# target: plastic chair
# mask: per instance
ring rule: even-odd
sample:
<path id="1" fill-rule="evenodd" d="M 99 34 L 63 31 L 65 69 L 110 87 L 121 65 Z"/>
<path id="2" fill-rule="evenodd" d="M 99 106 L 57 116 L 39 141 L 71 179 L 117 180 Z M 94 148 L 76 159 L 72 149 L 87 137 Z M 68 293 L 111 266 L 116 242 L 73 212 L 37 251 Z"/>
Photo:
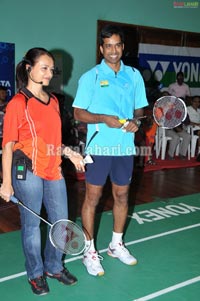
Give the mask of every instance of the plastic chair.
<path id="1" fill-rule="evenodd" d="M 167 144 L 168 141 L 172 139 L 171 137 L 167 136 L 164 128 L 158 127 L 157 130 L 155 138 L 155 144 L 156 158 L 158 158 L 161 152 L 161 160 L 165 160 Z"/>
<path id="2" fill-rule="evenodd" d="M 179 144 L 178 144 L 176 149 L 175 154 L 177 157 L 179 155 L 179 151 L 180 145 L 181 142 L 182 143 L 183 138 L 181 136 L 180 138 L 180 143 Z M 191 158 L 191 142 L 188 146 L 188 153 L 187 151 L 188 155 L 188 160 L 192 159 Z"/>
<path id="3" fill-rule="evenodd" d="M 195 157 L 196 148 L 197 144 L 197 140 L 199 139 L 199 136 L 194 134 L 194 131 L 199 130 L 200 130 L 200 127 L 196 126 L 195 126 L 190 125 L 186 127 L 187 131 L 191 136 L 191 140 L 190 149 L 191 157 Z"/>
<path id="4" fill-rule="evenodd" d="M 158 127 L 157 130 L 155 138 L 155 144 L 156 158 L 158 158 L 161 152 L 161 160 L 165 160 L 166 154 L 167 144 L 172 138 L 168 136 L 166 136 L 166 131 L 164 128 Z M 177 146 L 175 153 L 175 155 L 178 155 L 179 153 L 180 144 L 184 138 L 180 137 L 180 142 Z M 188 160 L 190 160 L 190 145 L 189 143 L 188 150 Z"/>

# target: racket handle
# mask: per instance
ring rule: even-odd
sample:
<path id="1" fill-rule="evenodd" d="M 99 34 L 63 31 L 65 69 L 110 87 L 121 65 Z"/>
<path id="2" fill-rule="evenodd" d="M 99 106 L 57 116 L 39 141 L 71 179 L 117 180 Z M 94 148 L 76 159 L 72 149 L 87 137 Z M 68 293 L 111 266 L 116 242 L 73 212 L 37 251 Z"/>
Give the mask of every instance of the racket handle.
<path id="1" fill-rule="evenodd" d="M 137 121 L 138 120 L 147 118 L 146 114 L 145 116 L 136 117 L 132 119 L 119 119 L 119 122 L 123 125 L 128 121 Z"/>
<path id="2" fill-rule="evenodd" d="M 119 121 L 123 126 L 127 121 L 127 119 L 119 119 Z"/>
<path id="3" fill-rule="evenodd" d="M 25 205 L 24 206 L 23 202 L 19 201 L 16 197 L 12 195 L 10 198 L 10 202 L 11 201 L 16 204 L 20 205 L 27 210 L 40 219 L 50 226 L 52 226 L 52 224 L 43 218 L 38 214 Z"/>
<path id="4" fill-rule="evenodd" d="M 86 155 L 86 156 L 83 160 L 84 165 L 90 163 L 88 164 L 93 163 L 93 160 L 91 156 L 90 155 Z"/>
<path id="5" fill-rule="evenodd" d="M 16 204 L 20 203 L 19 202 L 18 199 L 14 196 L 13 195 L 10 197 L 10 201 L 11 201 Z"/>
<path id="6" fill-rule="evenodd" d="M 125 130 L 126 127 L 129 123 L 128 119 L 122 126 L 121 128 L 123 132 L 126 132 L 126 128 Z"/>

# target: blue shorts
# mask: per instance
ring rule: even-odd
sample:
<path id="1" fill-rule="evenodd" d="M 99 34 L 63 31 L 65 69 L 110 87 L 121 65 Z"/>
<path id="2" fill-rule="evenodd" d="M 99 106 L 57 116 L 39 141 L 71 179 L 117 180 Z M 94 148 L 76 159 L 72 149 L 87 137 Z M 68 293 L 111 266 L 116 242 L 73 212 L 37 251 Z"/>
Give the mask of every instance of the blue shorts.
<path id="1" fill-rule="evenodd" d="M 131 181 L 132 177 L 133 169 L 134 156 L 98 156 L 92 155 L 93 160 L 94 162 L 90 164 L 87 164 L 85 176 L 86 176 L 86 182 L 90 183 L 90 184 L 103 186 L 106 182 L 108 175 L 110 178 L 111 182 L 115 184 L 120 186 L 129 185 Z"/>

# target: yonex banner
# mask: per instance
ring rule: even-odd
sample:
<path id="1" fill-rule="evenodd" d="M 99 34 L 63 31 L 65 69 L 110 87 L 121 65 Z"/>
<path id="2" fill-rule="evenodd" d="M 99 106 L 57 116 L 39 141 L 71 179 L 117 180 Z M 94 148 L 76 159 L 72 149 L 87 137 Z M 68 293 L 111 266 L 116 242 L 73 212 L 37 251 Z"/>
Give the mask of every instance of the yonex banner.
<path id="1" fill-rule="evenodd" d="M 15 92 L 15 44 L 12 43 L 8 43 L 0 42 L 0 85 L 6 87 L 8 92 L 8 96 L 7 100 L 9 100 L 11 99 Z"/>
<path id="2" fill-rule="evenodd" d="M 182 71 L 184 74 L 185 81 L 189 86 L 191 90 L 191 95 L 200 95 L 200 48 L 182 47 L 169 46 L 149 44 L 144 44 L 140 43 L 139 46 L 139 65 L 145 81 L 146 86 L 149 87 L 151 86 L 153 82 L 158 81 L 163 87 L 163 89 L 167 89 L 171 83 L 176 81 L 176 76 L 177 72 Z"/>

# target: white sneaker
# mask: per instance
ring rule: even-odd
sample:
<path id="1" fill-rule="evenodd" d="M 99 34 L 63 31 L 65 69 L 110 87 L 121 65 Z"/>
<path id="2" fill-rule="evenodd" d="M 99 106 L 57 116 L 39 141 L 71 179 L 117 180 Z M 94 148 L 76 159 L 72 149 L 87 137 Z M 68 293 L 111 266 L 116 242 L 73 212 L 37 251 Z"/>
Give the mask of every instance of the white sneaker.
<path id="1" fill-rule="evenodd" d="M 100 262 L 100 260 L 103 260 L 103 257 L 99 255 L 98 254 L 96 251 L 90 251 L 85 253 L 84 252 L 83 259 L 83 264 L 86 266 L 88 273 L 94 276 L 100 276 L 104 275 L 104 270 Z"/>
<path id="2" fill-rule="evenodd" d="M 137 264 L 137 259 L 133 256 L 132 256 L 128 250 L 124 245 L 123 243 L 119 243 L 113 248 L 112 249 L 111 244 L 109 244 L 108 250 L 107 254 L 112 257 L 117 258 L 122 262 L 128 265 L 133 265 Z"/>

